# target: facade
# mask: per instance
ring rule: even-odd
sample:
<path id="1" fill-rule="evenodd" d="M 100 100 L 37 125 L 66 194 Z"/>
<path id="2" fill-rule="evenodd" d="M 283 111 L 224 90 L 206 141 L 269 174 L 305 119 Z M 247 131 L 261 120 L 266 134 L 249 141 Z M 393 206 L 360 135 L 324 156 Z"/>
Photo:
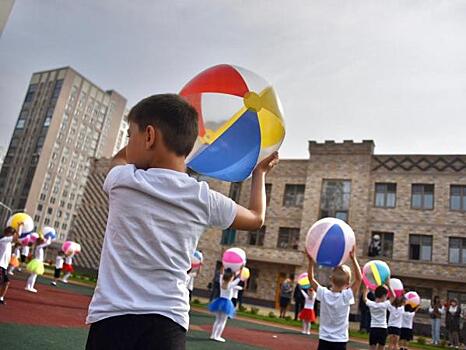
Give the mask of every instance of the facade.
<path id="1" fill-rule="evenodd" d="M 103 90 L 69 67 L 33 73 L 4 162 L 0 175 L 0 200 L 15 211 L 24 210 L 32 215 L 37 226 L 48 225 L 57 228 L 59 242 L 66 239 L 73 214 L 80 203 L 90 166 L 90 158 L 112 157 L 127 100 L 116 92 Z"/>
<path id="2" fill-rule="evenodd" d="M 307 270 L 307 259 L 303 249 L 307 231 L 314 222 L 322 217 L 333 216 L 347 221 L 355 231 L 361 265 L 373 257 L 368 256 L 369 243 L 374 235 L 381 237 L 381 247 L 378 258 L 387 261 L 391 268 L 393 276 L 401 279 L 407 288 L 418 290 L 425 304 L 429 302 L 432 296 L 438 295 L 443 299 L 456 297 L 466 305 L 466 195 L 466 155 L 375 155 L 373 141 L 335 143 L 331 142 L 318 143 L 310 141 L 309 145 L 310 159 L 284 160 L 266 177 L 267 211 L 265 226 L 258 232 L 208 230 L 202 237 L 197 248 L 203 251 L 205 261 L 202 272 L 195 282 L 196 292 L 205 295 L 224 251 L 232 246 L 242 247 L 247 253 L 251 277 L 244 295 L 250 302 L 271 306 L 275 305 L 279 295 L 279 286 L 285 277 L 293 277 Z M 244 206 L 248 205 L 250 183 L 227 183 L 209 180 L 210 187 L 229 196 Z M 103 211 L 106 204 L 97 192 L 104 180 L 100 177 L 100 184 L 93 180 L 89 190 L 99 202 Z M 79 229 L 83 232 L 91 232 L 88 227 L 94 227 L 106 217 L 102 213 L 97 219 L 87 214 L 88 226 Z M 322 283 L 326 285 L 329 271 L 321 268 L 318 273 Z M 85 267 L 98 268 L 98 255 L 93 251 L 93 262 Z M 103 228 L 99 228 L 95 235 L 103 233 Z"/>
<path id="3" fill-rule="evenodd" d="M 6 25 L 10 14 L 14 4 L 14 0 L 4 0 L 0 1 L 0 38 Z"/>
<path id="4" fill-rule="evenodd" d="M 126 109 L 124 113 L 124 117 L 121 121 L 113 151 L 113 154 L 115 154 L 127 145 L 128 141 L 127 132 L 128 134 L 129 125 L 128 118 L 129 110 Z"/>

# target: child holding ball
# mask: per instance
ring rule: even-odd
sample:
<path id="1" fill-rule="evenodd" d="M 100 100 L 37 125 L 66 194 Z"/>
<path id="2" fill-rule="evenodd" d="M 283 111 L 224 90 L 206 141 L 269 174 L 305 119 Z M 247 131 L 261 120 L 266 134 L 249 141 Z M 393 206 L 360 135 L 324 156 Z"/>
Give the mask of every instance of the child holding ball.
<path id="1" fill-rule="evenodd" d="M 316 300 L 320 300 L 320 317 L 319 340 L 318 350 L 346 350 L 346 346 L 349 339 L 348 331 L 349 327 L 349 317 L 350 307 L 354 302 L 354 295 L 357 295 L 362 280 L 361 271 L 355 253 L 355 247 L 353 247 L 350 256 L 352 261 L 354 280 L 350 285 L 351 275 L 351 270 L 347 265 L 342 265 L 334 268 L 331 277 L 331 289 L 321 286 L 315 278 L 314 273 L 314 259 L 309 255 L 309 260 L 308 277 L 312 287 L 316 292 Z"/>
<path id="2" fill-rule="evenodd" d="M 401 331 L 400 338 L 400 350 L 408 350 L 408 344 L 413 338 L 413 322 L 415 314 L 419 308 L 419 306 L 414 309 L 411 305 L 405 304 L 402 319 Z"/>
<path id="3" fill-rule="evenodd" d="M 216 317 L 212 330 L 210 339 L 220 342 L 225 342 L 225 339 L 221 337 L 222 334 L 227 322 L 228 318 L 233 318 L 235 314 L 235 306 L 231 300 L 235 290 L 240 290 L 243 288 L 239 286 L 240 278 L 233 279 L 235 276 L 231 269 L 227 268 L 221 276 L 221 286 L 220 297 L 213 300 L 208 307 L 209 311 L 215 313 Z"/>
<path id="4" fill-rule="evenodd" d="M 156 349 L 184 349 L 186 333 L 189 325 L 189 298 L 186 284 L 188 271 L 191 266 L 191 257 L 201 235 L 207 227 L 227 228 L 231 227 L 242 230 L 257 230 L 262 226 L 265 218 L 265 174 L 278 163 L 278 155 L 274 153 L 258 164 L 252 175 L 249 209 L 237 205 L 232 199 L 209 189 L 208 183 L 198 181 L 186 174 L 185 162 L 198 136 L 198 118 L 196 110 L 178 95 L 162 94 L 145 98 L 134 106 L 129 113 L 128 145 L 115 156 L 103 187 L 109 198 L 109 212 L 102 250 L 97 285 L 89 309 L 87 323 L 91 324 L 86 349 L 134 349 L 142 347 Z"/>
<path id="5" fill-rule="evenodd" d="M 314 309 L 316 294 L 312 288 L 310 288 L 306 291 L 300 288 L 300 291 L 303 296 L 305 301 L 303 310 L 299 313 L 299 317 L 303 323 L 303 327 L 302 334 L 310 335 L 311 325 L 316 319 Z"/>
<path id="6" fill-rule="evenodd" d="M 395 297 L 390 305 L 389 304 L 388 310 L 390 313 L 388 323 L 388 333 L 389 343 L 388 350 L 398 350 L 398 342 L 400 338 L 404 308 L 405 301 L 404 300 L 404 295 L 399 297 Z"/>

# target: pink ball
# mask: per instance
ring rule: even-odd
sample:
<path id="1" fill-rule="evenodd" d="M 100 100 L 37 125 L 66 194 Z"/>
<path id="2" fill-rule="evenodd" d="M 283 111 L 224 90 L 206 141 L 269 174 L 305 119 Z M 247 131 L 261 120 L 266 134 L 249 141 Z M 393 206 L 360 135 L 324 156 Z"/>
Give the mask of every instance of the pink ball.
<path id="1" fill-rule="evenodd" d="M 224 252 L 222 259 L 222 262 L 225 269 L 229 268 L 234 272 L 238 272 L 246 263 L 246 253 L 240 248 L 230 248 Z"/>
<path id="2" fill-rule="evenodd" d="M 404 288 L 403 284 L 400 279 L 395 278 L 391 278 L 389 283 L 391 288 L 394 292 L 396 297 L 401 297 L 404 293 Z M 388 296 L 389 297 L 391 297 L 392 296 L 390 291 L 389 289 Z"/>

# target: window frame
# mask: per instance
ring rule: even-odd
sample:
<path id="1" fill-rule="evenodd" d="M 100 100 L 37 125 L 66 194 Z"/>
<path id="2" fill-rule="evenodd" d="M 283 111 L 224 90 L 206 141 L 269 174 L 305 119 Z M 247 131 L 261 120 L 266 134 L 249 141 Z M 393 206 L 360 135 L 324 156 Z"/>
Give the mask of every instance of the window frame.
<path id="1" fill-rule="evenodd" d="M 433 235 L 430 235 L 413 233 L 409 235 L 409 242 L 408 255 L 408 259 L 411 261 L 430 262 L 434 261 L 432 260 L 433 254 L 433 246 L 434 244 Z M 420 246 L 419 253 L 419 259 L 415 259 L 412 257 L 411 250 L 412 241 L 414 237 L 419 237 L 420 240 L 425 237 L 430 238 L 430 257 L 428 260 L 422 259 L 420 258 L 421 256 L 421 249 L 422 245 L 420 242 L 419 245 Z"/>
<path id="2" fill-rule="evenodd" d="M 375 182 L 374 185 L 374 207 L 377 208 L 392 209 L 396 208 L 397 204 L 397 183 L 389 182 Z M 383 205 L 379 206 L 378 204 L 377 206 L 377 194 L 381 192 L 377 192 L 377 186 L 382 186 L 380 185 L 384 186 L 384 191 L 382 192 L 383 196 Z M 395 198 L 393 207 L 387 204 L 388 200 L 388 194 L 390 193 L 394 193 Z M 393 184 L 394 188 L 394 192 L 389 192 L 388 190 L 388 186 Z"/>
<path id="3" fill-rule="evenodd" d="M 464 198 L 466 198 L 466 185 L 464 185 L 450 184 L 449 206 L 449 211 L 459 212 L 463 213 L 466 212 L 466 207 Z M 461 189 L 460 200 L 460 209 L 456 209 L 452 208 L 452 192 L 453 188 L 459 188 Z"/>
<path id="4" fill-rule="evenodd" d="M 435 184 L 418 183 L 414 183 L 412 184 L 411 185 L 411 195 L 410 208 L 414 210 L 434 210 L 435 208 Z M 422 186 L 421 202 L 421 206 L 419 207 L 414 207 L 413 204 L 414 186 Z M 425 190 L 425 186 L 432 186 L 432 208 L 426 208 L 425 205 L 425 195 L 426 191 Z"/>
<path id="5" fill-rule="evenodd" d="M 462 266 L 466 266 L 466 255 L 464 258 L 463 255 L 463 251 L 466 251 L 466 239 L 465 237 L 461 237 L 451 236 L 448 240 L 448 264 Z M 453 240 L 459 240 L 461 241 L 461 245 L 459 249 L 459 262 L 452 262 L 451 259 L 451 251 L 450 253 L 451 245 L 451 241 Z"/>
<path id="6" fill-rule="evenodd" d="M 264 242 L 266 230 L 266 226 L 264 224 L 259 230 L 253 231 L 248 231 L 248 244 L 249 246 L 262 247 L 264 246 Z M 254 236 L 255 236 L 256 243 L 255 244 L 251 244 L 251 237 Z M 259 242 L 261 242 L 261 244 L 256 244 Z"/>
<path id="7" fill-rule="evenodd" d="M 279 230 L 277 238 L 276 248 L 279 249 L 297 251 L 299 247 L 300 237 L 300 228 L 294 227 L 279 227 Z M 284 230 L 288 230 L 288 234 L 287 247 L 284 247 L 280 246 L 280 233 Z M 296 248 L 293 247 L 293 234 L 297 234 L 296 240 L 297 244 L 296 243 Z"/>
<path id="8" fill-rule="evenodd" d="M 384 250 L 384 238 L 390 236 L 391 236 L 391 242 L 392 246 L 391 249 L 391 253 L 389 257 L 384 255 L 383 253 L 380 255 L 378 257 L 392 260 L 393 258 L 394 238 L 395 236 L 394 232 L 382 231 L 371 231 L 371 240 L 374 236 L 375 235 L 379 235 L 381 238 L 381 252 L 385 251 Z"/>
<path id="9" fill-rule="evenodd" d="M 305 197 L 305 193 L 306 185 L 304 184 L 285 184 L 284 192 L 283 197 L 282 206 L 288 208 L 303 208 Z M 292 188 L 294 193 L 290 194 L 293 196 L 293 202 L 294 203 L 290 204 L 287 202 L 287 194 L 290 195 L 289 192 L 287 189 L 290 190 Z M 301 203 L 297 203 L 298 194 L 300 194 L 300 190 L 298 193 L 298 189 L 302 189 L 302 201 Z"/>

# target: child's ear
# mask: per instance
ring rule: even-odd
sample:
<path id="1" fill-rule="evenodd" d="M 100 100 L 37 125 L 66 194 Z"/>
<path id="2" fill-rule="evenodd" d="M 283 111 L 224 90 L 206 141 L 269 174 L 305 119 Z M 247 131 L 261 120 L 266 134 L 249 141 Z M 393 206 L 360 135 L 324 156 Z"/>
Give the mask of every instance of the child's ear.
<path id="1" fill-rule="evenodd" d="M 156 141 L 156 139 L 159 135 L 158 134 L 158 130 L 151 125 L 148 125 L 145 130 L 145 139 L 146 149 L 150 149 L 151 148 L 155 145 Z"/>

